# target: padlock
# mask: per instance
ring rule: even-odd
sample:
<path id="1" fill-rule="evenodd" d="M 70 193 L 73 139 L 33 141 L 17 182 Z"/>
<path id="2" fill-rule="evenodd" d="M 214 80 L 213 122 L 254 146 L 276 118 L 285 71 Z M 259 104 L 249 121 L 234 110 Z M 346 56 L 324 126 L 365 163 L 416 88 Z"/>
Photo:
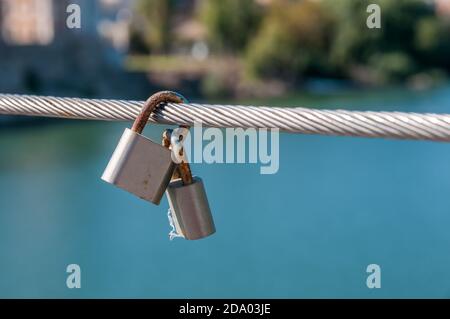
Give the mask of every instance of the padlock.
<path id="1" fill-rule="evenodd" d="M 184 98 L 176 93 L 168 91 L 164 91 L 155 94 L 147 100 L 141 112 L 135 121 L 131 130 L 127 128 L 123 134 L 102 176 L 103 180 L 127 191 L 143 199 L 158 205 L 167 188 L 176 167 L 176 165 L 172 160 L 171 151 L 158 143 L 152 141 L 141 134 L 152 112 L 162 103 L 181 103 L 186 102 Z"/>
<path id="2" fill-rule="evenodd" d="M 184 133 L 178 136 L 168 133 L 171 131 L 166 131 L 165 136 L 166 140 L 169 134 L 171 141 L 172 153 L 179 158 L 175 161 L 179 164 L 172 180 L 169 185 L 166 192 L 170 208 L 171 216 L 176 232 L 186 239 L 191 240 L 200 239 L 212 235 L 216 230 L 202 179 L 192 175 L 189 164 L 186 158 L 186 155 L 182 147 L 182 142 L 188 133 L 188 129 L 186 127 Z M 163 140 L 163 144 L 167 147 L 170 144 Z"/>

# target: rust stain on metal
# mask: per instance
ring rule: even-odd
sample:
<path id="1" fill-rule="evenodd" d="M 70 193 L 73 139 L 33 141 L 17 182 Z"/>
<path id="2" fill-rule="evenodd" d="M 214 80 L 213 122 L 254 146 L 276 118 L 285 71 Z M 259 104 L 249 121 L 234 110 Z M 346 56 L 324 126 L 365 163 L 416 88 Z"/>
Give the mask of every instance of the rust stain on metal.
<path id="1" fill-rule="evenodd" d="M 162 145 L 168 149 L 171 150 L 171 135 L 173 131 L 172 129 L 166 129 L 163 133 Z M 179 179 L 180 178 L 180 174 L 178 166 L 176 166 L 176 167 L 173 174 L 171 178 L 171 180 Z"/>
<path id="2" fill-rule="evenodd" d="M 133 124 L 132 131 L 141 134 L 151 115 L 161 103 L 183 103 L 184 101 L 182 97 L 173 92 L 167 91 L 163 91 L 155 94 L 150 97 L 145 103 L 140 113 Z"/>
<path id="3" fill-rule="evenodd" d="M 165 147 L 169 149 L 171 149 L 171 141 L 170 141 L 173 130 L 169 129 L 166 129 L 163 133 L 162 145 Z"/>
<path id="4" fill-rule="evenodd" d="M 191 169 L 189 163 L 183 162 L 178 165 L 179 173 L 180 171 L 180 176 L 182 180 L 184 185 L 188 185 L 193 183 L 193 179 Z"/>
<path id="5" fill-rule="evenodd" d="M 184 185 L 188 185 L 193 183 L 192 171 L 191 170 L 189 163 L 183 161 L 182 163 L 178 164 L 176 168 L 172 177 L 172 180 L 181 178 L 183 182 Z M 167 148 L 171 150 L 171 135 L 173 131 L 174 130 L 168 129 L 166 130 L 165 130 L 163 134 L 162 145 Z M 180 152 L 181 157 L 184 153 L 182 148 Z"/>

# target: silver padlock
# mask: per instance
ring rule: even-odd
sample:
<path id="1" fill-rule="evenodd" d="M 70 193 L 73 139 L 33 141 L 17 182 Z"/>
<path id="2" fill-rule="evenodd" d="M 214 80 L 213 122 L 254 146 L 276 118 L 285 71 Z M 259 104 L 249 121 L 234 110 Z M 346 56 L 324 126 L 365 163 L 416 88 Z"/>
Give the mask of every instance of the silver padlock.
<path id="1" fill-rule="evenodd" d="M 172 149 L 172 154 L 178 157 L 176 161 L 178 165 L 172 180 L 169 185 L 166 192 L 170 208 L 172 220 L 177 233 L 186 239 L 191 240 L 200 239 L 214 234 L 216 230 L 207 197 L 203 182 L 199 177 L 193 177 L 183 149 L 180 145 L 189 130 L 186 128 L 185 133 L 180 136 L 175 136 L 171 135 L 169 129 L 165 133 L 165 140 L 170 134 L 171 143 L 171 147 L 179 146 L 176 150 Z M 167 148 L 169 143 L 163 139 L 163 143 Z"/>
<path id="2" fill-rule="evenodd" d="M 102 176 L 103 180 L 127 191 L 143 199 L 158 205 L 170 181 L 176 167 L 171 157 L 171 151 L 159 144 L 152 141 L 141 134 L 152 112 L 162 103 L 182 103 L 186 100 L 181 96 L 173 92 L 165 91 L 154 94 L 147 100 L 141 112 L 135 121 L 131 130 L 127 128 L 123 134 Z"/>

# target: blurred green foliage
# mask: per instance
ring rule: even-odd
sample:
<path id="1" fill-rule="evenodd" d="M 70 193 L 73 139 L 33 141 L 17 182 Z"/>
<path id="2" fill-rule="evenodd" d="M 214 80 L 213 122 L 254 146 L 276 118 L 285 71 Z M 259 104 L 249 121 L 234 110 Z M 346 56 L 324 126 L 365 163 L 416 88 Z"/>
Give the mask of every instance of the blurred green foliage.
<path id="1" fill-rule="evenodd" d="M 265 2 L 250 0 L 206 0 L 200 2 L 199 14 L 191 18 L 200 20 L 207 31 L 209 48 L 217 56 L 231 54 L 242 58 L 246 73 L 256 79 L 274 79 L 294 84 L 308 77 L 324 77 L 347 78 L 377 83 L 386 83 L 404 81 L 415 74 L 432 73 L 439 70 L 447 74 L 450 70 L 450 22 L 443 17 L 437 16 L 433 2 L 420 0 L 324 0 L 320 1 L 304 0 L 276 0 Z M 173 4 L 177 0 L 154 0 L 141 2 L 140 10 L 147 18 L 149 26 L 148 42 L 154 50 L 168 51 L 168 45 L 173 38 L 169 32 Z M 370 29 L 367 25 L 368 18 L 372 13 L 367 11 L 370 4 L 378 4 L 381 9 L 381 28 Z"/>
<path id="2" fill-rule="evenodd" d="M 171 28 L 171 21 L 173 16 L 174 0 L 140 0 L 137 6 L 137 10 L 142 16 L 146 18 L 146 24 L 144 28 L 144 40 L 152 52 L 167 53 L 169 50 L 172 39 Z"/>
<path id="3" fill-rule="evenodd" d="M 272 6 L 267 14 L 257 35 L 249 43 L 246 55 L 246 66 L 251 73 L 259 77 L 275 77 L 287 80 L 295 81 L 306 75 L 328 73 L 329 68 L 327 55 L 333 35 L 333 18 L 319 3 L 307 1 L 279 1 Z"/>
<path id="4" fill-rule="evenodd" d="M 254 35 L 262 17 L 260 9 L 254 0 L 210 0 L 202 2 L 200 13 L 200 18 L 204 23 L 208 31 L 209 38 L 211 45 L 217 49 L 224 51 L 232 51 L 237 52 L 244 49 L 247 45 L 249 41 Z"/>
<path id="5" fill-rule="evenodd" d="M 434 18 L 430 17 L 428 18 L 424 18 L 417 22 L 417 31 L 415 35 L 414 44 L 415 44 L 420 62 L 429 67 L 442 67 L 450 71 L 450 21 L 448 20 L 439 21 Z"/>
<path id="6" fill-rule="evenodd" d="M 446 21 L 437 17 L 433 6 L 419 0 L 328 0 L 320 2 L 302 1 L 276 1 L 265 18 L 258 36 L 249 44 L 245 61 L 249 71 L 256 77 L 270 78 L 275 77 L 286 80 L 297 80 L 307 76 L 351 77 L 354 67 L 364 68 L 365 72 L 381 83 L 401 81 L 418 72 L 422 72 L 428 68 L 442 68 L 450 71 L 450 29 Z M 371 29 L 367 27 L 367 20 L 371 12 L 367 12 L 367 7 L 374 2 L 381 7 L 381 29 Z"/>
<path id="7" fill-rule="evenodd" d="M 450 32 L 444 28 L 445 21 L 438 18 L 435 13 L 434 7 L 420 0 L 379 0 L 361 1 L 347 0 L 335 1 L 329 0 L 323 4 L 329 7 L 336 18 L 336 24 L 334 28 L 336 33 L 330 51 L 330 63 L 344 75 L 348 75 L 348 70 L 355 65 L 364 65 L 367 69 L 376 73 L 378 78 L 389 82 L 404 79 L 419 71 L 432 67 L 439 67 L 448 69 L 448 64 L 444 61 L 449 52 L 446 48 L 450 43 Z M 365 9 L 371 3 L 379 4 L 381 11 L 381 29 L 369 29 L 366 25 L 368 14 Z M 430 58 L 433 53 L 435 55 L 434 59 Z"/>

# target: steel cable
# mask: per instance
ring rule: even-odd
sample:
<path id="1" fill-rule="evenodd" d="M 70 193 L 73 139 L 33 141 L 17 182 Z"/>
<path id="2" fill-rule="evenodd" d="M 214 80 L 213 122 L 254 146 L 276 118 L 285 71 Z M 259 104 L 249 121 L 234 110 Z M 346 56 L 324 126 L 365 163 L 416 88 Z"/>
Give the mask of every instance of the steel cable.
<path id="1" fill-rule="evenodd" d="M 260 107 L 250 106 L 212 105 L 195 103 L 183 104 L 170 103 L 162 107 L 158 108 L 148 121 L 165 124 L 194 126 L 194 122 L 201 122 L 203 126 L 225 128 L 229 127 L 279 129 L 284 132 L 325 135 L 371 137 L 420 140 L 445 141 L 450 141 L 450 114 L 427 114 L 392 112 L 379 112 L 336 110 L 317 110 L 305 108 Z M 143 101 L 135 101 L 96 99 L 66 98 L 43 96 L 0 94 L 0 114 L 54 117 L 76 119 L 125 121 L 132 121 L 137 117 L 144 103 Z"/>

